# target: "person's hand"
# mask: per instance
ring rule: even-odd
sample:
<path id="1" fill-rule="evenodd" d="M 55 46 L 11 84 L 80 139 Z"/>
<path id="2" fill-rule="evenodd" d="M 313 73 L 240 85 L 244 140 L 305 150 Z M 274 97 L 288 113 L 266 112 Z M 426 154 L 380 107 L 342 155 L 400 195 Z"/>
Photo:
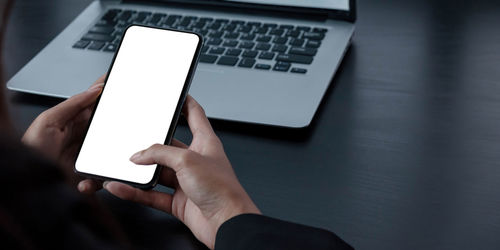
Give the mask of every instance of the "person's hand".
<path id="1" fill-rule="evenodd" d="M 33 148 L 41 153 L 46 157 L 57 162 L 62 169 L 70 183 L 75 183 L 79 180 L 73 171 L 76 154 L 83 141 L 84 134 L 94 105 L 103 88 L 105 75 L 91 85 L 89 89 L 66 100 L 40 114 L 34 121 L 27 130 L 21 140 L 26 145 Z M 102 186 L 99 182 L 88 179 L 79 182 L 78 188 L 81 192 L 88 193 L 93 193 Z"/>
<path id="2" fill-rule="evenodd" d="M 193 135 L 192 145 L 187 146 L 181 142 L 174 140 L 171 146 L 156 144 L 133 155 L 130 160 L 139 165 L 159 164 L 165 166 L 161 173 L 160 184 L 173 188 L 175 191 L 173 195 L 152 190 L 146 191 L 118 182 L 104 182 L 104 188 L 114 195 L 123 199 L 137 202 L 170 213 L 182 221 L 200 241 L 210 248 L 214 248 L 216 234 L 219 227 L 222 223 L 237 215 L 247 213 L 261 214 L 239 182 L 225 153 L 221 142 L 214 132 L 202 108 L 192 97 L 188 96 L 183 110 Z"/>

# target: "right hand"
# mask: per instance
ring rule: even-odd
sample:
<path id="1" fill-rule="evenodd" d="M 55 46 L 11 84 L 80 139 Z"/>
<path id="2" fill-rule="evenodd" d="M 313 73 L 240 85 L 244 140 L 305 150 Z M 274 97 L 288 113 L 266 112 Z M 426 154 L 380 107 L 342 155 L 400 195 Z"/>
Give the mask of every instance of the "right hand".
<path id="1" fill-rule="evenodd" d="M 179 219 L 192 231 L 196 238 L 210 248 L 214 249 L 216 234 L 218 229 L 222 223 L 239 214 L 252 213 L 261 214 L 239 182 L 225 153 L 221 142 L 214 132 L 202 108 L 192 97 L 188 96 L 183 110 L 188 122 L 193 138 L 191 145 L 187 146 L 179 141 L 174 141 L 171 146 L 156 144 L 133 155 L 130 160 L 139 165 L 159 164 L 168 167 L 163 169 L 160 178 L 160 184 L 173 188 L 175 191 L 173 195 L 152 190 L 146 191 L 118 182 L 104 182 L 104 188 L 114 195 L 122 199 L 137 202 L 170 213 Z"/>

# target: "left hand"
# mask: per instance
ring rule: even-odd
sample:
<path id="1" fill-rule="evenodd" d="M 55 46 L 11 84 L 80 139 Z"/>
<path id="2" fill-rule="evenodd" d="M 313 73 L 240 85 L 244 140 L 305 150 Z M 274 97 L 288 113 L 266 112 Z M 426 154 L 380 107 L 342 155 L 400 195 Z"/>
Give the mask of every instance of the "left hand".
<path id="1" fill-rule="evenodd" d="M 52 160 L 56 161 L 61 167 L 65 175 L 70 182 L 75 184 L 78 180 L 73 171 L 73 167 L 77 152 L 84 139 L 84 134 L 95 103 L 103 88 L 105 76 L 102 76 L 86 91 L 76 95 L 47 110 L 39 115 L 29 127 L 22 138 L 22 142 L 26 145 L 33 148 Z M 101 185 L 93 180 L 82 180 L 78 185 L 78 189 L 82 192 L 87 193 L 94 193 Z"/>

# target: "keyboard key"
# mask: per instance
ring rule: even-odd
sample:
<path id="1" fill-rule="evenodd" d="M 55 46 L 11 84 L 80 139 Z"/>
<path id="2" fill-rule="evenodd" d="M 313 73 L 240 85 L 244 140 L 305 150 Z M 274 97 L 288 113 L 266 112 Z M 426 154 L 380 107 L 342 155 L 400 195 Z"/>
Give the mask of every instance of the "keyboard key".
<path id="1" fill-rule="evenodd" d="M 89 33 L 107 34 L 111 34 L 114 30 L 114 27 L 112 26 L 94 26 L 96 27 L 92 27 L 89 31 Z"/>
<path id="2" fill-rule="evenodd" d="M 128 21 L 131 17 L 133 13 L 133 11 L 132 11 L 126 10 L 128 11 L 123 11 L 119 17 L 116 19 L 119 21 Z"/>
<path id="3" fill-rule="evenodd" d="M 241 32 L 246 33 L 250 32 L 253 28 L 254 27 L 247 25 L 243 25 L 245 26 L 239 26 L 236 30 L 236 32 Z"/>
<path id="4" fill-rule="evenodd" d="M 255 69 L 268 70 L 271 68 L 271 65 L 265 64 L 256 64 L 255 67 Z"/>
<path id="5" fill-rule="evenodd" d="M 215 30 L 219 30 L 222 25 L 220 24 L 222 23 L 215 22 L 208 26 L 208 29 Z"/>
<path id="6" fill-rule="evenodd" d="M 238 56 L 242 53 L 242 49 L 238 49 L 230 48 L 232 49 L 227 49 L 226 54 L 224 55 L 233 56 Z"/>
<path id="7" fill-rule="evenodd" d="M 233 20 L 229 22 L 232 24 L 241 25 L 243 25 L 247 22 L 240 20 Z"/>
<path id="8" fill-rule="evenodd" d="M 209 50 L 209 54 L 213 54 L 222 55 L 225 51 L 227 49 L 220 47 L 213 47 Z"/>
<path id="9" fill-rule="evenodd" d="M 106 14 L 100 19 L 107 20 L 113 20 L 121 11 L 122 10 L 116 9 L 111 9 L 106 12 Z"/>
<path id="10" fill-rule="evenodd" d="M 168 16 L 176 19 L 180 19 L 183 17 L 180 15 L 172 15 Z"/>
<path id="11" fill-rule="evenodd" d="M 88 49 L 93 50 L 100 50 L 104 47 L 105 43 L 103 42 L 94 41 L 88 48 Z"/>
<path id="12" fill-rule="evenodd" d="M 273 70 L 276 71 L 278 71 L 287 72 L 291 66 L 291 64 L 287 62 L 282 62 L 278 61 L 274 66 Z"/>
<path id="13" fill-rule="evenodd" d="M 242 55 L 243 57 L 254 58 L 257 56 L 258 52 L 253 50 L 245 50 Z"/>
<path id="14" fill-rule="evenodd" d="M 201 54 L 199 60 L 200 62 L 205 63 L 215 63 L 215 62 L 218 58 L 218 56 L 214 55 Z"/>
<path id="15" fill-rule="evenodd" d="M 240 39 L 243 40 L 251 41 L 255 39 L 256 35 L 254 34 L 245 34 L 241 35 Z"/>
<path id="16" fill-rule="evenodd" d="M 97 26 L 110 26 L 112 27 L 116 25 L 116 22 L 114 21 L 100 20 L 94 25 Z"/>
<path id="17" fill-rule="evenodd" d="M 124 30 L 132 23 L 126 22 L 122 22 L 120 23 L 119 23 L 114 27 L 118 30 Z"/>
<path id="18" fill-rule="evenodd" d="M 286 37 L 275 37 L 272 42 L 276 44 L 285 44 L 288 40 L 288 38 Z"/>
<path id="19" fill-rule="evenodd" d="M 206 45 L 204 45 L 201 50 L 201 53 L 206 53 L 210 48 L 210 46 Z"/>
<path id="20" fill-rule="evenodd" d="M 159 13 L 155 13 L 155 15 L 154 13 L 149 21 L 150 24 L 158 24 L 161 20 L 162 18 L 166 17 L 166 14 Z"/>
<path id="21" fill-rule="evenodd" d="M 219 65 L 223 65 L 232 66 L 236 65 L 239 59 L 238 57 L 226 56 L 221 56 L 217 63 Z"/>
<path id="22" fill-rule="evenodd" d="M 284 45 L 277 44 L 273 46 L 272 51 L 274 52 L 278 52 L 283 53 L 287 51 L 288 50 L 288 46 Z"/>
<path id="23" fill-rule="evenodd" d="M 280 36 L 284 34 L 285 31 L 282 29 L 274 29 L 270 31 L 269 34 L 270 35 Z"/>
<path id="24" fill-rule="evenodd" d="M 267 23 L 263 24 L 263 27 L 270 28 L 276 28 L 279 26 L 276 24 L 270 23 Z"/>
<path id="25" fill-rule="evenodd" d="M 317 51 L 317 49 L 311 48 L 293 47 L 292 47 L 289 52 L 291 54 L 304 55 L 308 56 L 312 56 L 316 55 Z"/>
<path id="26" fill-rule="evenodd" d="M 290 30 L 294 28 L 294 26 L 292 25 L 287 25 L 283 24 L 278 27 L 281 29 L 286 29 Z"/>
<path id="27" fill-rule="evenodd" d="M 139 12 L 137 16 L 131 20 L 135 21 L 134 22 L 140 23 L 144 23 L 147 18 L 147 17 L 151 15 L 151 12 Z"/>
<path id="28" fill-rule="evenodd" d="M 241 67 L 250 68 L 254 67 L 253 66 L 256 62 L 256 60 L 251 58 L 243 58 L 240 62 L 238 66 Z"/>
<path id="29" fill-rule="evenodd" d="M 77 42 L 73 45 L 73 48 L 77 48 L 82 49 L 86 48 L 90 43 L 90 41 L 82 40 L 81 40 Z"/>
<path id="30" fill-rule="evenodd" d="M 289 30 L 286 34 L 287 37 L 292 37 L 296 38 L 299 37 L 301 32 L 298 30 Z"/>
<path id="31" fill-rule="evenodd" d="M 110 52 L 115 52 L 117 50 L 118 46 L 119 45 L 113 44 L 109 44 L 105 46 L 103 50 L 103 51 Z"/>
<path id="32" fill-rule="evenodd" d="M 232 32 L 236 29 L 237 25 L 233 24 L 226 24 L 222 29 L 223 31 Z"/>
<path id="33" fill-rule="evenodd" d="M 204 18 L 200 18 L 199 21 L 206 22 L 211 22 L 215 19 L 207 17 L 202 17 Z"/>
<path id="34" fill-rule="evenodd" d="M 324 28 L 319 28 L 317 27 L 313 29 L 313 32 L 325 33 L 329 30 L 328 29 Z"/>
<path id="35" fill-rule="evenodd" d="M 279 54 L 276 58 L 277 61 L 289 62 L 294 63 L 307 64 L 311 64 L 313 60 L 313 58 L 312 56 L 308 56 L 289 54 Z"/>
<path id="36" fill-rule="evenodd" d="M 259 35 L 256 39 L 257 42 L 271 42 L 269 41 L 273 38 L 271 36 L 261 35 Z"/>
<path id="37" fill-rule="evenodd" d="M 295 29 L 297 30 L 307 32 L 308 32 L 312 29 L 310 27 L 304 26 L 300 26 Z"/>
<path id="38" fill-rule="evenodd" d="M 177 25 L 180 27 L 185 27 L 189 26 L 189 25 L 192 21 L 191 19 L 187 18 L 182 18 Z"/>
<path id="39" fill-rule="evenodd" d="M 215 22 L 222 23 L 227 23 L 230 21 L 227 19 L 216 19 Z"/>
<path id="40" fill-rule="evenodd" d="M 242 41 L 239 46 L 239 48 L 248 49 L 252 49 L 255 45 L 255 43 L 254 42 L 250 42 Z"/>
<path id="41" fill-rule="evenodd" d="M 207 35 L 209 31 L 205 29 L 194 29 L 193 31 L 203 36 L 207 36 Z"/>
<path id="42" fill-rule="evenodd" d="M 310 40 L 310 42 L 309 40 L 305 46 L 308 48 L 319 48 L 321 44 L 321 42 L 317 41 Z"/>
<path id="43" fill-rule="evenodd" d="M 303 35 L 303 38 L 306 38 L 312 40 L 320 40 L 324 39 L 325 35 L 324 33 L 309 32 L 305 32 Z"/>
<path id="44" fill-rule="evenodd" d="M 194 28 L 201 29 L 205 27 L 206 23 L 207 22 L 203 22 L 199 21 L 197 22 L 196 22 L 191 26 Z"/>
<path id="45" fill-rule="evenodd" d="M 301 46 L 303 45 L 305 41 L 304 39 L 292 38 L 289 43 L 290 45 L 295 46 Z"/>
<path id="46" fill-rule="evenodd" d="M 307 69 L 299 68 L 292 68 L 291 71 L 293 73 L 305 74 L 307 71 Z"/>
<path id="47" fill-rule="evenodd" d="M 113 40 L 113 37 L 109 35 L 99 34 L 92 33 L 88 33 L 82 37 L 82 40 L 91 40 L 95 41 L 110 42 Z"/>
<path id="48" fill-rule="evenodd" d="M 276 53 L 270 52 L 261 52 L 258 58 L 261 59 L 268 60 L 272 60 L 274 58 L 275 54 Z"/>
<path id="49" fill-rule="evenodd" d="M 208 36 L 212 38 L 221 38 L 224 33 L 225 32 L 219 31 L 213 31 L 209 33 Z"/>
<path id="50" fill-rule="evenodd" d="M 257 26 L 261 26 L 261 22 L 247 22 L 247 25 L 259 27 Z"/>
<path id="51" fill-rule="evenodd" d="M 219 38 L 210 38 L 207 42 L 206 44 L 209 45 L 214 45 L 219 46 L 222 42 L 223 40 Z"/>
<path id="52" fill-rule="evenodd" d="M 237 32 L 228 32 L 230 33 L 226 33 L 224 36 L 225 39 L 237 39 L 239 37 L 239 33 Z"/>
<path id="53" fill-rule="evenodd" d="M 260 43 L 254 48 L 257 50 L 261 50 L 268 51 L 271 47 L 271 45 L 266 43 Z"/>
<path id="54" fill-rule="evenodd" d="M 176 16 L 172 15 L 168 17 L 167 17 L 165 21 L 164 20 L 163 25 L 170 26 L 172 26 L 180 17 L 181 16 Z"/>
<path id="55" fill-rule="evenodd" d="M 253 33 L 258 34 L 265 34 L 267 33 L 269 29 L 265 27 L 259 27 L 261 28 L 256 28 L 253 32 Z"/>
<path id="56" fill-rule="evenodd" d="M 222 46 L 229 47 L 236 47 L 238 45 L 238 41 L 234 40 L 226 40 L 222 45 Z"/>

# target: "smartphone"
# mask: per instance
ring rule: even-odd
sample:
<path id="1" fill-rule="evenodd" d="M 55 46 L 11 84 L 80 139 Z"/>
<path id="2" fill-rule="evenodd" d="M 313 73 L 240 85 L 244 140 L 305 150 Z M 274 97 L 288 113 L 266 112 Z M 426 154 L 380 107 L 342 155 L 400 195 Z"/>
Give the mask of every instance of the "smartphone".
<path id="1" fill-rule="evenodd" d="M 156 143 L 165 144 L 170 144 L 195 70 L 203 38 L 195 33 L 133 25 L 127 28 L 109 69 L 103 90 L 92 113 L 83 143 L 78 153 L 75 165 L 75 172 L 87 177 L 105 180 L 114 180 L 126 183 L 144 189 L 153 188 L 156 184 L 162 167 L 157 165 L 140 166 L 133 163 L 129 160 L 133 154 Z"/>

